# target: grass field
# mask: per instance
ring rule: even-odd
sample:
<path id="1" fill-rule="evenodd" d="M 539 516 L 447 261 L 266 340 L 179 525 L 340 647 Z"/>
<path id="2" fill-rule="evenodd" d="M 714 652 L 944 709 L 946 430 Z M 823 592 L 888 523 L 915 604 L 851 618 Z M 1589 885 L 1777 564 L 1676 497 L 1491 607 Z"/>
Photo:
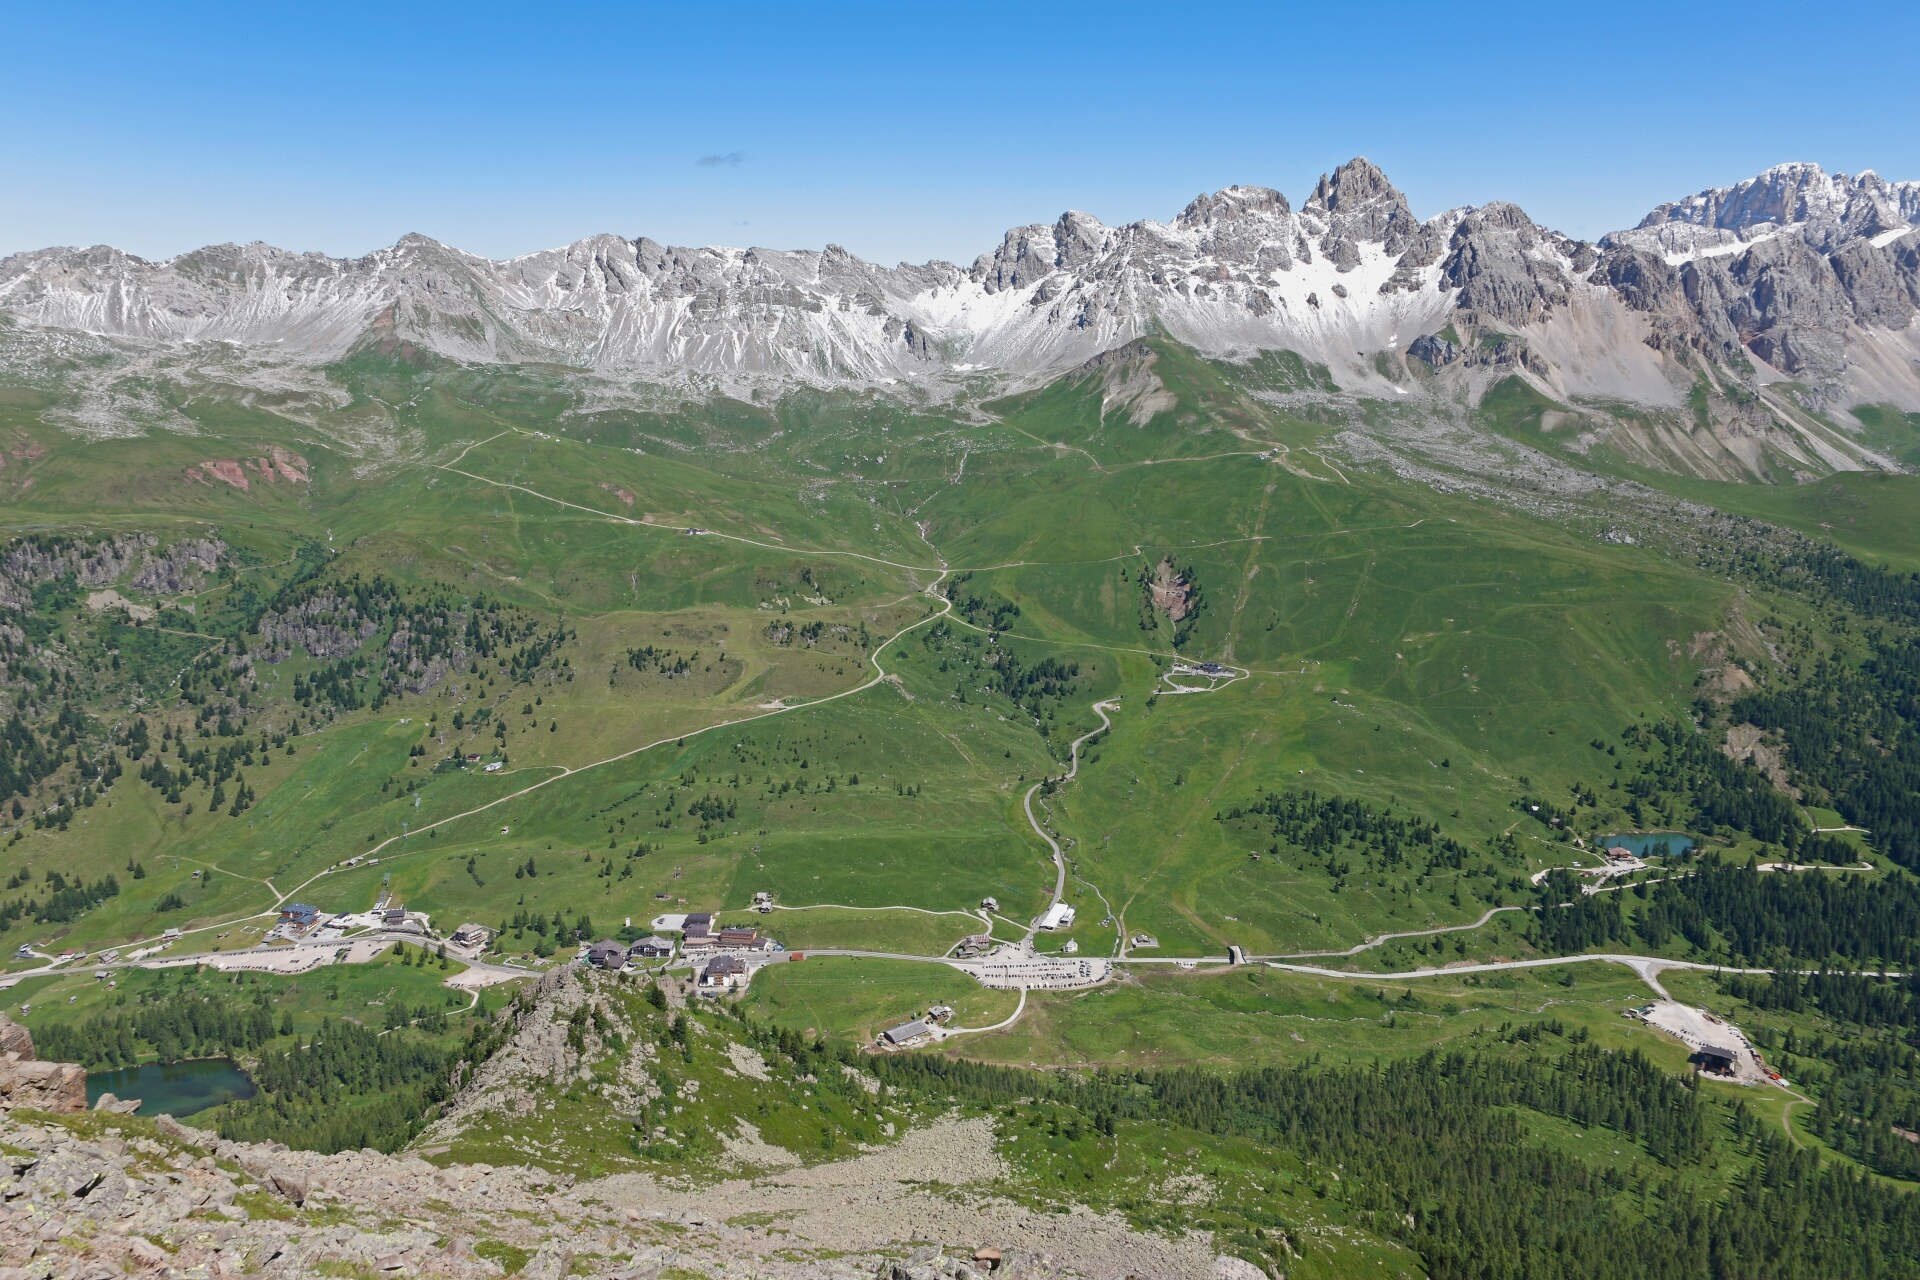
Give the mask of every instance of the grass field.
<path id="1" fill-rule="evenodd" d="M 768 968 L 754 980 L 746 1006 L 754 1013 L 784 1027 L 857 1045 L 872 1043 L 882 1031 L 922 1015 L 933 1004 L 948 1004 L 955 1010 L 954 1026 L 990 1026 L 1011 1015 L 1017 1004 L 1017 992 L 982 988 L 970 978 L 945 965 L 836 957 L 824 957 Z M 969 1049 L 989 1037 L 969 1037 L 962 1041 Z"/>
<path id="2" fill-rule="evenodd" d="M 1328 979 L 1258 968 L 1163 972 L 1141 967 L 1120 982 L 1081 993 L 1031 993 L 1022 1017 L 1010 1028 L 954 1041 L 950 1053 L 1009 1065 L 1061 1067 L 1148 1067 L 1195 1063 L 1230 1066 L 1328 1059 L 1362 1061 L 1417 1055 L 1430 1049 L 1483 1044 L 1505 1029 L 1550 1021 L 1585 1030 L 1606 1043 L 1636 1048 L 1677 1069 L 1685 1064 L 1686 1051 L 1622 1017 L 1623 1011 L 1650 998 L 1647 986 L 1624 968 L 1581 964 L 1554 971 L 1529 970 L 1428 979 Z M 955 1004 L 959 1025 L 991 1024 L 1013 1011 L 1011 993 L 972 990 L 1002 1002 L 970 1010 L 963 981 L 951 970 L 908 962 L 830 959 L 771 970 L 755 981 L 751 1005 L 778 1023 L 864 1043 L 885 1026 L 936 1002 Z"/>
<path id="3" fill-rule="evenodd" d="M 1287 356 L 1222 367 L 1158 340 L 1126 355 L 1161 381 L 1168 399 L 1137 413 L 1094 373 L 995 404 L 981 423 L 847 394 L 648 408 L 589 407 L 548 371 L 483 371 L 364 353 L 334 372 L 352 403 L 307 420 L 209 393 L 176 406 L 196 430 L 82 442 L 46 424 L 32 396 L 0 401 L 0 430 L 34 450 L 0 475 L 0 524 L 14 534 L 219 536 L 233 566 L 169 602 L 190 627 L 134 627 L 71 604 L 54 621 L 78 671 L 114 695 L 91 709 L 103 733 L 125 725 L 129 696 L 154 726 L 221 743 L 201 704 L 169 696 L 180 670 L 259 646 L 258 620 L 302 582 L 387 581 L 403 596 L 497 601 L 558 636 L 552 662 L 528 673 L 499 656 L 325 715 L 292 699 L 338 655 L 253 660 L 239 736 L 289 734 L 244 769 L 254 804 L 229 817 L 198 782 L 174 800 L 129 776 L 57 825 L 18 816 L 0 831 L 15 897 L 37 894 L 49 875 L 118 878 L 118 892 L 65 919 L 0 918 L 0 957 L 22 943 L 95 950 L 183 927 L 192 947 L 245 945 L 282 899 L 364 910 L 384 892 L 441 924 L 584 918 L 600 934 L 680 908 L 740 911 L 761 890 L 791 908 L 759 921 L 789 945 L 940 954 L 969 931 L 984 896 L 1021 921 L 1047 906 L 1054 875 L 1020 802 L 1111 698 L 1113 725 L 1042 808 L 1068 851 L 1074 941 L 1100 955 L 1122 934 L 1153 933 L 1163 954 L 1338 949 L 1383 931 L 1461 924 L 1510 901 L 1527 873 L 1568 859 L 1549 831 L 1517 819 L 1516 800 L 1616 781 L 1591 745 L 1638 721 L 1686 716 L 1710 656 L 1758 651 L 1758 618 L 1805 619 L 1805 606 L 1716 579 L 1681 558 L 1327 460 L 1334 422 L 1276 407 L 1262 394 L 1323 388 L 1325 374 Z M 1165 1060 L 1293 1051 L 1290 997 L 1241 991 L 1249 979 L 1152 976 L 1083 998 L 1041 997 L 1014 1033 L 966 1043 L 1013 1060 L 1097 1061 L 1159 1044 Z M 1457 869 L 1366 863 L 1344 871 L 1224 817 L 1272 792 L 1304 790 L 1434 822 L 1470 852 Z M 1662 480 L 1670 491 L 1812 532 L 1892 564 L 1920 563 L 1907 478 L 1847 476 L 1799 488 Z M 753 1000 L 837 1034 L 867 1033 L 911 983 L 954 975 L 838 962 L 780 969 Z M 1322 1030 L 1371 1053 L 1406 1035 L 1351 993 Z M 297 450 L 308 478 L 226 486 L 193 467 Z M 1475 935 L 1384 948 L 1362 964 L 1517 947 L 1512 919 Z M 1166 694 L 1161 674 L 1180 657 L 1229 663 L 1246 674 L 1207 694 Z M 1542 435 L 1545 407 L 1509 389 L 1486 410 L 1509 435 Z M 1142 585 L 1163 560 L 1183 575 L 1193 611 L 1177 621 Z M 1398 1019 L 1470 1036 L 1495 1014 L 1462 990 L 1457 1011 Z M 535 952 L 548 937 L 522 926 L 500 940 L 507 953 Z M 378 664 L 382 631 L 357 652 Z"/>
<path id="4" fill-rule="evenodd" d="M 255 972 L 224 973 L 204 968 L 117 971 L 111 983 L 96 979 L 90 971 L 26 978 L 5 992 L 7 1015 L 37 1031 L 56 1024 L 77 1025 L 101 1014 L 127 1011 L 184 994 L 249 997 L 264 994 L 276 1013 L 292 1017 L 292 1040 L 311 1034 L 325 1018 L 342 1018 L 378 1029 L 386 1027 L 386 1010 L 396 1005 L 447 1013 L 452 1036 L 464 1035 L 468 1016 L 482 1016 L 505 999 L 496 991 L 484 1009 L 465 993 L 449 990 L 444 983 L 452 969 L 400 963 L 400 954 L 391 951 L 378 960 L 363 964 L 326 966 L 295 977 Z"/>

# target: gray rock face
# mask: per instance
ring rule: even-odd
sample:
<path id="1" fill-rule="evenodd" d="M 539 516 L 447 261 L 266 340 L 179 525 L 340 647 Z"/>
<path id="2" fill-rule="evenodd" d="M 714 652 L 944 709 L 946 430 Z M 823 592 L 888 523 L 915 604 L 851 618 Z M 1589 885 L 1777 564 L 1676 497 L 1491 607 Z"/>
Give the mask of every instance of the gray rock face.
<path id="1" fill-rule="evenodd" d="M 25 609 L 31 606 L 34 588 L 70 575 L 82 588 L 98 588 L 121 584 L 132 590 L 155 596 L 165 596 L 194 588 L 223 565 L 228 547 L 218 539 L 186 539 L 164 546 L 154 534 L 126 534 L 94 539 L 46 539 L 16 542 L 0 559 L 0 609 Z"/>
<path id="2" fill-rule="evenodd" d="M 1865 325 L 1897 330 L 1911 323 L 1920 307 L 1920 230 L 1912 230 L 1899 237 L 1882 237 L 1882 243 L 1852 241 L 1827 258 L 1841 292 L 1850 305 L 1854 318 Z"/>
<path id="3" fill-rule="evenodd" d="M 1778 166 L 1732 187 L 1714 189 L 1656 208 L 1637 228 L 1602 241 L 1604 279 L 1634 309 L 1663 315 L 1663 339 L 1725 360 L 1752 357 L 1845 403 L 1876 398 L 1911 403 L 1911 388 L 1854 378 L 1858 349 L 1877 335 L 1920 352 L 1912 330 L 1920 305 L 1920 183 L 1889 184 L 1875 175 L 1827 174 L 1812 164 Z"/>
<path id="4" fill-rule="evenodd" d="M 1723 274 L 1691 264 L 1696 282 L 1718 278 L 1725 318 L 1749 351 L 1776 367 L 1796 375 L 1810 371 L 1831 376 L 1842 370 L 1844 357 L 1844 332 L 1851 301 L 1824 257 L 1808 243 L 1783 236 L 1759 244 L 1728 262 Z"/>
<path id="5" fill-rule="evenodd" d="M 1888 183 L 1870 170 L 1855 177 L 1842 173 L 1828 174 L 1816 164 L 1794 163 L 1776 166 L 1730 187 L 1709 189 L 1656 208 L 1638 225 L 1641 230 L 1680 225 L 1710 230 L 1739 232 L 1771 227 L 1800 227 L 1803 237 L 1823 248 L 1833 248 L 1849 240 L 1873 236 L 1920 221 L 1920 182 Z"/>
<path id="6" fill-rule="evenodd" d="M 226 556 L 227 546 L 219 539 L 196 538 L 183 540 L 167 547 L 150 550 L 131 580 L 132 587 L 140 591 L 157 595 L 175 594 L 196 587 L 205 577 L 218 571 Z"/>
<path id="7" fill-rule="evenodd" d="M 1456 227 L 1440 272 L 1442 281 L 1457 290 L 1457 306 L 1516 327 L 1544 319 L 1550 311 L 1566 304 L 1572 281 L 1570 243 L 1542 231 L 1515 205 L 1498 201 L 1467 214 Z"/>

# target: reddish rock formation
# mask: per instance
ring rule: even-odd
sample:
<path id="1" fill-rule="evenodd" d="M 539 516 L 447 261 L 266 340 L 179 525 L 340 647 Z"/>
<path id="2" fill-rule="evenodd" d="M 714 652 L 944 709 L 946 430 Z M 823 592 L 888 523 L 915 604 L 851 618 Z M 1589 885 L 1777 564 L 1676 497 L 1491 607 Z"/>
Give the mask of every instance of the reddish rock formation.
<path id="1" fill-rule="evenodd" d="M 186 478 L 202 483 L 221 482 L 243 491 L 250 489 L 249 471 L 268 484 L 284 481 L 295 484 L 309 484 L 309 463 L 303 456 L 278 446 L 271 446 L 266 455 L 243 460 L 227 459 L 209 459 L 188 467 L 185 472 Z"/>

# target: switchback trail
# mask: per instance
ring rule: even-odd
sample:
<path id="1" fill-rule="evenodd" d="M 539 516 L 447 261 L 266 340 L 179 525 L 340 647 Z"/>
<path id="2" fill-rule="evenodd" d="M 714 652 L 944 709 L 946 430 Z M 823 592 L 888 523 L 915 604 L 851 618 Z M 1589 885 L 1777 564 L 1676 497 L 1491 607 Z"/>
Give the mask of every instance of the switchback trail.
<path id="1" fill-rule="evenodd" d="M 1303 951 L 1269 958 L 1281 960 L 1321 958 L 1355 956 L 1395 940 L 1477 930 L 1490 922 L 1495 915 L 1504 912 L 1532 910 L 1530 907 L 1509 905 L 1490 907 L 1478 919 L 1467 923 L 1414 930 L 1380 933 L 1345 949 Z"/>
<path id="2" fill-rule="evenodd" d="M 1032 829 L 1049 847 L 1056 871 L 1056 881 L 1049 904 L 1049 909 L 1063 899 L 1068 869 L 1062 847 L 1035 815 L 1033 801 L 1036 794 L 1055 779 L 1044 778 L 1030 786 L 1023 799 L 1023 808 Z M 1089 740 L 1109 730 L 1112 724 L 1109 713 L 1118 703 L 1118 698 L 1092 703 L 1092 709 L 1101 720 L 1100 726 L 1083 734 L 1071 742 L 1069 768 L 1057 782 L 1063 784 L 1077 777 L 1082 746 Z M 1038 919 L 1028 925 L 1022 941 L 1030 944 L 1038 928 Z"/>

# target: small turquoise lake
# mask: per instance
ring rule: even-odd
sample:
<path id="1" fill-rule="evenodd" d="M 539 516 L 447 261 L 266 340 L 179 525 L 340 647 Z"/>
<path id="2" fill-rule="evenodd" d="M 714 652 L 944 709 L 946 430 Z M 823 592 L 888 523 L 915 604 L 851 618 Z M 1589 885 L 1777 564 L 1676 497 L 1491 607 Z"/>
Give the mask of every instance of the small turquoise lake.
<path id="1" fill-rule="evenodd" d="M 89 1105 L 109 1091 L 121 1099 L 140 1098 L 139 1115 L 167 1114 L 182 1117 L 230 1101 L 252 1097 L 256 1091 L 252 1081 L 230 1059 L 212 1058 L 165 1064 L 154 1063 L 111 1071 L 91 1072 L 86 1079 Z"/>
<path id="2" fill-rule="evenodd" d="M 1696 842 L 1691 836 L 1676 832 L 1657 832 L 1651 833 L 1606 835 L 1599 838 L 1600 848 L 1625 847 L 1641 858 L 1684 855 L 1695 847 Z"/>

